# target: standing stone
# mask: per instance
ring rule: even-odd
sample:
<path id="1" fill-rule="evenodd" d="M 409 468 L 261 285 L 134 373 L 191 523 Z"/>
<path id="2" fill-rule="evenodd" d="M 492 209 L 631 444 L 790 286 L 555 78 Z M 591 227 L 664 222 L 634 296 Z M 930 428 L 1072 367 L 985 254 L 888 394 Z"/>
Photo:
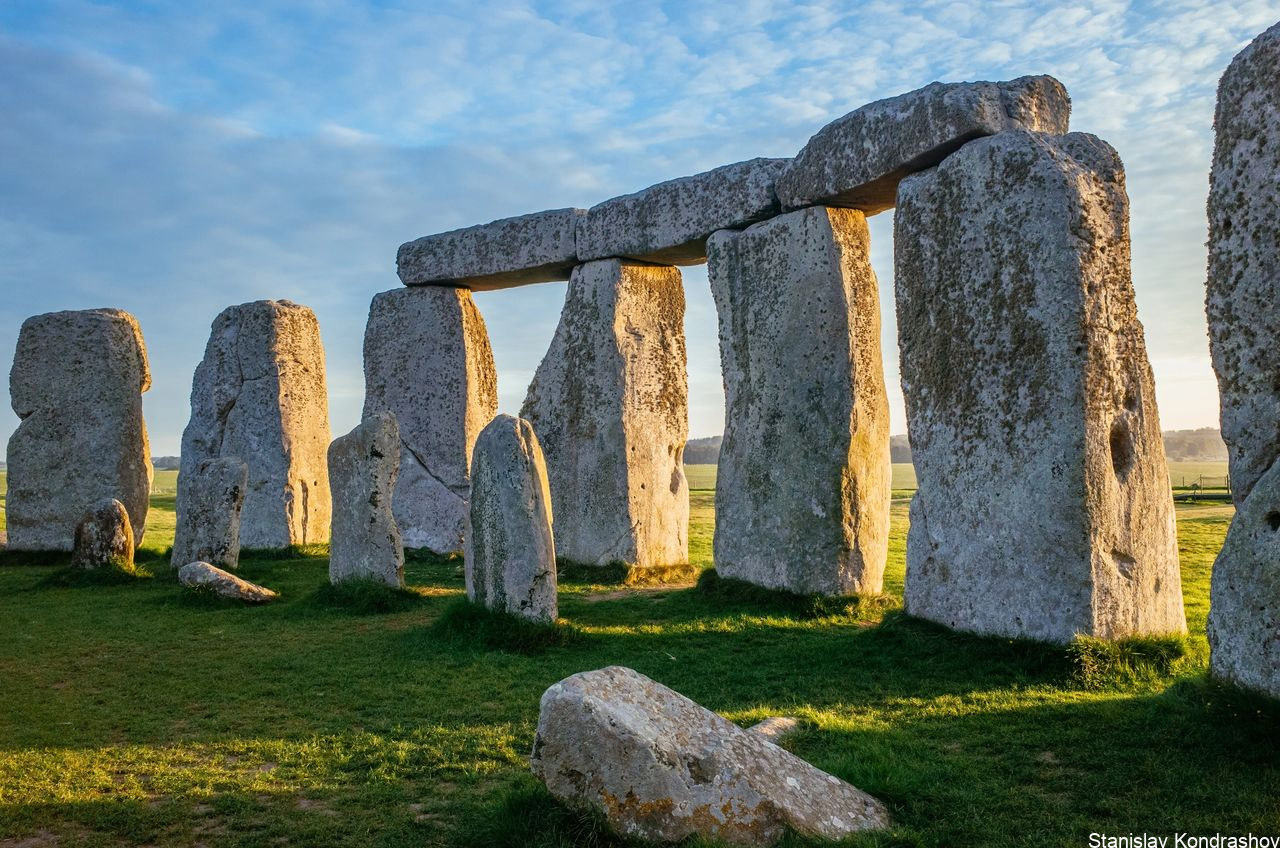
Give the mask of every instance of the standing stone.
<path id="1" fill-rule="evenodd" d="M 7 443 L 7 528 L 11 550 L 72 550 L 75 530 L 87 506 L 112 497 L 125 505 L 135 540 L 142 541 L 153 473 L 141 399 L 150 386 L 149 365 L 139 324 L 132 315 L 114 308 L 46 313 L 27 319 L 21 328 L 10 378 L 11 406 L 22 421 Z"/>
<path id="2" fill-rule="evenodd" d="M 1280 255 L 1280 27 L 1279 23 L 1266 31 L 1234 59 L 1219 83 L 1215 128 L 1216 136 L 1208 206 L 1210 228 L 1207 303 L 1212 359 L 1218 379 L 1223 437 L 1229 449 L 1231 484 L 1237 511 L 1213 569 L 1208 634 L 1211 649 L 1210 670 L 1217 677 L 1280 698 L 1280 461 Z"/>
<path id="3" fill-rule="evenodd" d="M 887 555 L 891 477 L 888 407 L 880 349 L 880 321 L 877 282 L 869 260 L 869 232 L 861 211 L 817 207 L 787 214 L 739 232 L 718 232 L 708 241 L 709 275 L 719 317 L 720 348 L 726 393 L 726 421 L 718 468 L 714 557 L 718 574 L 796 593 L 879 593 Z"/>
<path id="4" fill-rule="evenodd" d="M 549 350 L 536 372 L 520 415 L 533 425 L 545 455 L 555 514 L 555 548 L 560 559 L 586 565 L 606 565 L 617 562 L 644 567 L 687 563 L 688 556 L 688 487 L 683 468 L 683 452 L 687 434 L 687 387 L 683 289 L 679 271 L 673 267 L 646 265 L 612 259 L 586 263 L 573 270 L 559 324 Z"/>
<path id="5" fill-rule="evenodd" d="M 227 569 L 237 569 L 240 546 L 240 518 L 247 488 L 248 472 L 246 464 L 237 457 L 225 457 L 218 459 L 201 461 L 191 468 L 190 475 L 181 474 L 178 481 L 175 536 L 170 565 L 176 568 L 191 562 L 202 561 Z"/>
<path id="6" fill-rule="evenodd" d="M 1131 283 L 1127 201 L 1122 163 L 1113 148 L 1090 134 L 1048 136 L 1016 131 L 971 142 L 932 171 L 904 179 L 899 192 L 895 236 L 898 326 L 909 433 L 920 488 L 910 506 L 905 611 L 963 631 L 1065 643 L 1079 633 L 1106 638 L 1185 631 L 1172 502 L 1153 384 Z"/>
<path id="7" fill-rule="evenodd" d="M 462 551 L 470 488 L 470 458 L 477 435 L 497 412 L 497 386 L 494 362 L 484 321 L 468 290 L 444 287 L 412 287 L 383 292 L 373 297 L 364 340 L 365 419 L 384 410 L 396 415 L 401 438 L 400 471 L 392 506 L 405 546 L 447 553 Z"/>
<path id="8" fill-rule="evenodd" d="M 368 418 L 348 434 L 335 440 L 328 450 L 328 469 L 333 492 L 333 509 L 329 577 L 334 584 L 351 579 L 375 579 L 394 587 L 404 587 L 404 554 L 401 536 L 392 511 L 392 501 L 399 469 L 401 441 L 396 416 L 387 412 L 379 412 Z"/>
<path id="9" fill-rule="evenodd" d="M 472 472 L 473 479 L 465 559 L 466 594 L 473 602 L 538 622 L 551 623 L 557 619 L 557 575 L 552 526 L 552 503 L 544 457 L 530 422 L 501 414 L 483 430 L 476 443 Z"/>
<path id="10" fill-rule="evenodd" d="M 126 572 L 133 572 L 135 543 L 129 515 L 124 504 L 113 498 L 106 498 L 97 503 L 85 513 L 76 528 L 71 567 L 88 570 L 103 568 L 112 568 Z"/>
<path id="11" fill-rule="evenodd" d="M 214 321 L 204 357 L 195 372 L 191 397 L 192 415 L 183 435 L 180 476 L 194 474 L 199 462 L 222 457 L 239 457 L 248 466 L 248 485 L 240 520 L 240 543 L 245 548 L 279 548 L 327 541 L 330 521 L 330 494 L 325 455 L 330 439 L 324 353 L 316 317 L 310 309 L 285 300 L 253 302 L 227 308 Z"/>

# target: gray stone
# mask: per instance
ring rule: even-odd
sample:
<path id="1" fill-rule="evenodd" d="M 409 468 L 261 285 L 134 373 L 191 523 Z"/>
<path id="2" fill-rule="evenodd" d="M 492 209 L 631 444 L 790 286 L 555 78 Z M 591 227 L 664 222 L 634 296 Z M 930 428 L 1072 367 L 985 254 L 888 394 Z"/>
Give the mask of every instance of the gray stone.
<path id="1" fill-rule="evenodd" d="M 614 667 L 576 674 L 551 686 L 543 695 L 531 763 L 533 771 L 555 797 L 571 807 L 596 811 L 621 834 L 670 844 L 694 835 L 735 845 L 772 846 L 789 829 L 803 836 L 837 839 L 865 830 L 888 827 L 887 808 L 873 797 L 802 760 L 758 735 L 739 727 L 668 688 L 628 668 Z"/>
<path id="2" fill-rule="evenodd" d="M 141 396 L 151 385 L 146 349 L 135 317 L 116 308 L 45 313 L 25 320 L 21 328 L 10 378 L 11 405 L 21 422 L 8 441 L 6 515 L 11 550 L 72 550 L 76 527 L 87 507 L 109 497 L 122 502 L 128 512 L 135 540 L 143 540 L 153 474 Z"/>
<path id="3" fill-rule="evenodd" d="M 204 357 L 195 372 L 191 397 L 192 416 L 183 434 L 180 475 L 192 473 L 200 462 L 223 457 L 239 457 L 248 466 L 248 484 L 240 521 L 240 544 L 246 548 L 277 548 L 328 541 L 330 518 L 330 495 L 326 459 L 330 435 L 324 353 L 316 317 L 309 308 L 284 300 L 253 302 L 227 308 L 214 321 Z"/>
<path id="4" fill-rule="evenodd" d="M 1071 100 L 1062 84 L 1050 76 L 1033 76 L 1005 82 L 933 83 L 916 91 L 868 104 L 830 123 L 813 136 L 778 179 L 777 194 L 786 209 L 818 204 L 859 208 L 870 215 L 894 206 L 897 184 L 906 175 L 932 167 L 971 139 L 1017 129 L 1059 134 L 1068 132 Z"/>
<path id="5" fill-rule="evenodd" d="M 499 415 L 482 431 L 476 443 L 472 467 L 472 489 L 465 556 L 466 593 L 473 602 L 537 622 L 552 623 L 557 619 L 557 587 L 556 554 L 552 532 L 552 503 L 544 457 L 531 423 L 508 415 Z"/>
<path id="6" fill-rule="evenodd" d="M 618 257 L 675 265 L 699 264 L 706 260 L 706 239 L 717 230 L 741 228 L 776 215 L 781 210 L 773 187 L 778 176 L 790 160 L 756 158 L 691 176 L 660 183 L 637 193 L 614 198 L 590 208 L 578 227 L 577 254 L 580 261 Z"/>
<path id="7" fill-rule="evenodd" d="M 400 246 L 397 257 L 398 274 L 404 285 L 456 285 L 478 290 L 492 290 L 521 285 L 567 279 L 576 263 L 576 229 L 585 209 L 558 209 L 493 221 L 489 223 L 423 237 Z"/>
<path id="8" fill-rule="evenodd" d="M 1048 136 L 1015 131 L 971 142 L 932 171 L 906 178 L 900 186 L 895 231 L 898 329 L 909 434 L 919 486 L 909 514 L 905 611 L 964 631 L 1065 643 L 1078 634 L 1109 638 L 1185 631 L 1172 500 L 1153 383 L 1131 283 L 1127 201 L 1122 163 L 1113 148 L 1091 135 Z"/>
<path id="9" fill-rule="evenodd" d="M 279 595 L 274 591 L 240 578 L 209 563 L 196 561 L 183 566 L 177 571 L 180 584 L 186 587 L 211 591 L 223 597 L 255 604 L 265 603 L 275 600 Z"/>
<path id="10" fill-rule="evenodd" d="M 889 415 L 880 348 L 880 320 L 877 282 L 869 260 L 869 233 L 861 211 L 814 207 L 775 218 L 739 233 L 722 231 L 709 240 L 709 275 L 719 317 L 720 347 L 726 394 L 726 420 L 718 467 L 714 561 L 720 575 L 799 593 L 843 594 L 880 592 L 887 553 L 891 481 Z"/>
<path id="11" fill-rule="evenodd" d="M 113 498 L 106 498 L 93 505 L 85 514 L 76 528 L 71 564 L 73 568 L 86 569 L 112 568 L 131 573 L 134 569 L 134 556 L 135 544 L 129 515 L 124 504 Z"/>
<path id="12" fill-rule="evenodd" d="M 1216 136 L 1208 206 L 1210 228 L 1207 303 L 1212 359 L 1218 380 L 1223 438 L 1229 449 L 1231 483 L 1237 510 L 1213 569 L 1207 633 L 1211 649 L 1210 670 L 1215 677 L 1280 698 L 1280 426 L 1280 253 L 1280 43 L 1280 23 L 1260 35 L 1234 59 L 1220 81 L 1215 122 Z"/>
<path id="13" fill-rule="evenodd" d="M 800 727 L 797 718 L 784 716 L 771 716 L 748 728 L 749 731 L 760 735 L 771 742 L 778 743 L 784 738 L 794 733 Z"/>
<path id="14" fill-rule="evenodd" d="M 367 418 L 348 434 L 335 440 L 328 450 L 328 467 L 333 496 L 330 564 L 329 571 L 331 582 L 337 583 L 352 579 L 374 579 L 398 588 L 404 586 L 404 554 L 401 536 L 393 514 L 392 503 L 399 469 L 401 440 L 396 417 L 390 412 L 378 412 Z"/>
<path id="15" fill-rule="evenodd" d="M 470 486 L 469 469 L 475 438 L 497 412 L 497 383 L 493 357 L 483 318 L 465 289 L 423 286 L 382 292 L 373 298 L 364 340 L 365 419 L 382 410 L 395 413 L 401 440 L 400 470 L 392 506 L 405 546 L 443 553 L 462 552 Z"/>
<path id="16" fill-rule="evenodd" d="M 170 564 L 176 568 L 191 562 L 204 561 L 222 568 L 234 570 L 237 566 L 240 547 L 240 518 L 247 488 L 248 467 L 239 457 L 224 457 L 195 463 L 188 474 L 180 474 L 177 486 L 175 535 Z"/>
<path id="17" fill-rule="evenodd" d="M 687 433 L 687 387 L 683 290 L 678 269 L 603 259 L 580 266 L 572 274 L 556 335 L 531 384 L 520 415 L 533 425 L 546 458 L 555 516 L 555 546 L 559 558 L 588 566 L 619 562 L 644 567 L 687 563 L 689 499 L 682 459 Z"/>

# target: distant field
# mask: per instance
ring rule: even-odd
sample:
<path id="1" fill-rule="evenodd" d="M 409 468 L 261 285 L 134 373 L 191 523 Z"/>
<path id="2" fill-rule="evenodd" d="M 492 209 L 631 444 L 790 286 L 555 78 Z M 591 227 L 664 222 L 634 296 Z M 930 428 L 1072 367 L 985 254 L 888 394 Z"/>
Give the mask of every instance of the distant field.
<path id="1" fill-rule="evenodd" d="M 716 483 L 717 466 L 713 464 L 685 465 L 686 474 L 691 490 L 709 490 L 714 491 Z M 892 489 L 897 490 L 914 490 L 917 486 L 916 479 L 913 466 L 909 463 L 893 463 L 892 468 Z"/>

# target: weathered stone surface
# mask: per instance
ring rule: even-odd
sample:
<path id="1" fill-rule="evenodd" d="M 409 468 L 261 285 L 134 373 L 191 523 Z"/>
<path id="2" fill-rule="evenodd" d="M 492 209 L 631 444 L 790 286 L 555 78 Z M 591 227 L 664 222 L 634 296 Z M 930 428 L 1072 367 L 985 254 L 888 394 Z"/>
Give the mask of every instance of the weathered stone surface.
<path id="1" fill-rule="evenodd" d="M 141 396 L 150 386 L 149 366 L 140 327 L 134 316 L 114 308 L 41 314 L 25 320 L 21 328 L 10 378 L 11 405 L 21 421 L 8 442 L 6 513 L 11 550 L 72 550 L 75 530 L 87 506 L 114 497 L 126 506 L 135 540 L 141 541 L 148 510 L 152 470 Z"/>
<path id="2" fill-rule="evenodd" d="M 933 83 L 916 91 L 868 104 L 830 123 L 813 136 L 778 179 L 777 192 L 784 207 L 790 209 L 816 204 L 857 208 L 872 214 L 894 206 L 897 185 L 904 176 L 933 166 L 971 139 L 1018 129 L 1060 134 L 1068 132 L 1071 100 L 1062 84 L 1050 76 L 1033 76 L 1005 82 Z"/>
<path id="3" fill-rule="evenodd" d="M 124 571 L 133 571 L 135 542 L 128 512 L 123 503 L 113 498 L 106 498 L 93 505 L 83 516 L 76 528 L 72 557 L 72 567 L 83 569 L 114 568 Z"/>
<path id="4" fill-rule="evenodd" d="M 1131 283 L 1127 201 L 1122 163 L 1113 148 L 1091 135 L 1048 136 L 1015 131 L 971 142 L 931 172 L 909 177 L 900 186 L 895 223 L 897 308 L 904 394 L 919 489 L 911 505 L 905 598 L 907 612 L 965 631 L 1065 642 L 1082 633 L 1106 638 L 1185 631 L 1172 502 L 1153 384 Z"/>
<path id="5" fill-rule="evenodd" d="M 237 568 L 240 545 L 240 517 L 247 489 L 248 473 L 247 465 L 236 456 L 196 462 L 188 474 L 181 474 L 178 481 L 175 536 L 170 565 L 176 568 L 191 562 L 202 561 L 231 570 Z"/>
<path id="6" fill-rule="evenodd" d="M 497 412 L 497 384 L 493 356 L 483 319 L 466 289 L 423 286 L 382 292 L 373 298 L 364 340 L 365 418 L 383 410 L 395 413 L 401 433 L 400 470 L 392 506 L 405 546 L 447 553 L 462 551 L 470 487 L 469 469 L 475 438 Z"/>
<path id="7" fill-rule="evenodd" d="M 534 773 L 559 800 L 573 807 L 595 809 L 620 833 L 656 841 L 675 842 L 695 834 L 734 845 L 771 846 L 790 828 L 803 835 L 837 839 L 858 831 L 888 827 L 886 807 L 869 795 L 798 758 L 757 734 L 741 728 L 668 688 L 628 668 L 612 667 L 574 675 L 551 686 L 543 695 L 531 762 Z"/>
<path id="8" fill-rule="evenodd" d="M 557 587 L 556 554 L 552 531 L 552 503 L 545 461 L 531 423 L 511 416 L 499 415 L 482 431 L 476 443 L 472 466 L 472 489 L 465 556 L 465 578 L 467 595 L 474 603 L 532 620 L 549 623 L 557 618 Z"/>
<path id="9" fill-rule="evenodd" d="M 520 415 L 533 425 L 546 458 L 555 516 L 555 547 L 559 558 L 590 566 L 618 562 L 642 566 L 681 564 L 688 561 L 688 487 L 682 460 L 687 433 L 687 376 L 683 320 L 684 296 L 678 269 L 603 259 L 580 266 L 573 273 L 555 337 L 530 386 Z"/>
<path id="10" fill-rule="evenodd" d="M 389 412 L 378 412 L 367 418 L 348 434 L 335 440 L 328 450 L 328 467 L 333 497 L 330 564 L 330 579 L 334 584 L 351 579 L 375 579 L 394 587 L 404 586 L 404 554 L 401 536 L 393 514 L 392 503 L 399 469 L 401 440 L 396 416 Z"/>
<path id="11" fill-rule="evenodd" d="M 709 240 L 709 275 L 719 317 L 720 349 L 726 392 L 726 421 L 718 468 L 714 557 L 717 571 L 723 576 L 800 593 L 837 594 L 880 591 L 886 559 L 891 488 L 888 407 L 880 348 L 880 324 L 877 282 L 869 260 L 869 233 L 861 211 L 816 207 L 783 215 L 738 233 L 721 231 Z"/>
<path id="12" fill-rule="evenodd" d="M 1279 23 L 1260 35 L 1234 59 L 1220 81 L 1215 119 L 1216 137 L 1208 205 L 1210 230 L 1207 302 L 1212 358 L 1218 380 L 1223 438 L 1229 449 L 1231 483 L 1237 510 L 1213 569 L 1208 629 L 1211 673 L 1218 678 L 1280 698 L 1280 506 L 1280 331 L 1280 131 L 1280 27 Z"/>
<path id="13" fill-rule="evenodd" d="M 634 194 L 613 198 L 589 209 L 578 227 L 577 254 L 580 262 L 617 256 L 657 263 L 683 265 L 698 264 L 706 260 L 706 239 L 717 230 L 741 228 L 776 215 L 780 209 L 774 187 L 777 177 L 790 160 L 757 158 L 694 175 L 661 183 Z"/>
<path id="14" fill-rule="evenodd" d="M 204 357 L 195 372 L 191 397 L 192 415 L 183 435 L 180 476 L 193 472 L 199 462 L 222 457 L 239 457 L 248 466 L 248 485 L 240 520 L 240 544 L 246 548 L 279 548 L 327 541 L 330 521 L 330 495 L 326 459 L 330 435 L 324 353 L 316 317 L 309 308 L 285 300 L 253 302 L 227 308 L 214 321 Z"/>
<path id="15" fill-rule="evenodd" d="M 183 566 L 178 570 L 178 577 L 181 585 L 192 588 L 206 588 L 223 597 L 244 601 L 248 603 L 265 603 L 276 599 L 279 595 L 272 590 L 242 579 L 209 563 L 196 561 Z"/>
<path id="16" fill-rule="evenodd" d="M 558 209 L 493 221 L 489 223 L 427 236 L 401 245 L 397 257 L 398 274 L 404 285 L 458 285 L 477 290 L 492 290 L 527 284 L 567 279 L 576 263 L 576 229 L 585 209 Z"/>

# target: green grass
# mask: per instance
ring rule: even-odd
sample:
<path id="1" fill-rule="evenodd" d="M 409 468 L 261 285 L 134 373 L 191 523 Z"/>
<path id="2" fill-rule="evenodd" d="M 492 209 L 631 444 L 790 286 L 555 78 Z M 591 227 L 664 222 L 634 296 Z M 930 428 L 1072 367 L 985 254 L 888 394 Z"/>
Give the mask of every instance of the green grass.
<path id="1" fill-rule="evenodd" d="M 82 846 L 369 846 L 618 844 L 590 818 L 553 806 L 526 771 L 540 696 L 548 685 L 575 672 L 617 663 L 638 669 L 743 725 L 780 713 L 800 717 L 803 728 L 784 743 L 800 756 L 888 801 L 896 824 L 890 834 L 851 840 L 856 846 L 1085 846 L 1089 832 L 1275 833 L 1280 827 L 1280 739 L 1274 705 L 1206 682 L 1203 632 L 1210 566 L 1230 519 L 1230 506 L 1179 506 L 1179 537 L 1191 637 L 1109 644 L 1084 641 L 1068 649 L 957 634 L 904 616 L 900 611 L 907 500 L 895 498 L 886 597 L 830 605 L 722 585 L 627 587 L 568 582 L 560 588 L 561 631 L 521 634 L 461 604 L 462 574 L 459 560 L 411 555 L 405 569 L 412 593 L 388 605 L 328 596 L 324 549 L 243 558 L 240 574 L 282 592 L 280 602 L 260 607 L 191 603 L 162 557 L 172 538 L 172 495 L 156 495 L 138 562 L 155 576 L 122 584 L 67 585 L 59 565 L 24 565 L 7 556 L 0 578 L 0 844 Z M 695 562 L 710 563 L 711 491 L 694 490 L 691 536 Z"/>

